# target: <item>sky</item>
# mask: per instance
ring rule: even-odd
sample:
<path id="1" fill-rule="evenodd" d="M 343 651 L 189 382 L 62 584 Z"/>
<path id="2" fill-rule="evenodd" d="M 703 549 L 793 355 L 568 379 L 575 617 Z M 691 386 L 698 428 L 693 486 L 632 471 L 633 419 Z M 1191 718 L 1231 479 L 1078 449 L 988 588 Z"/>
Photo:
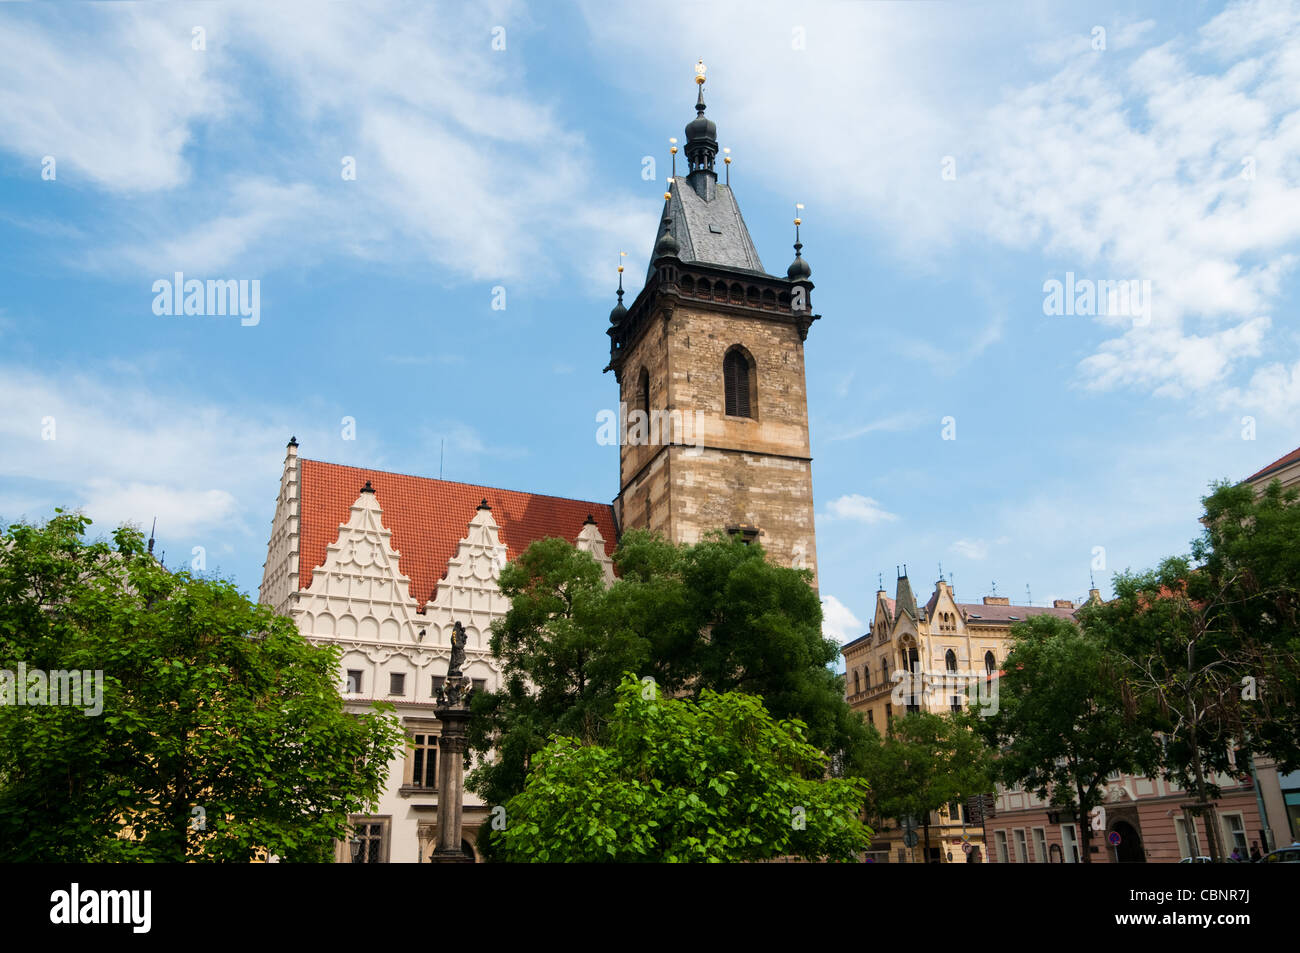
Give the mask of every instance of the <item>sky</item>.
<path id="1" fill-rule="evenodd" d="M 661 212 L 669 141 L 694 116 L 694 62 L 706 61 L 708 114 L 732 155 L 731 182 L 767 272 L 785 274 L 796 202 L 819 315 L 805 343 L 820 583 L 827 634 L 843 642 L 864 633 L 880 578 L 890 593 L 903 563 L 921 599 L 943 570 L 963 602 L 997 591 L 1017 602 L 1083 597 L 1090 585 L 1188 551 L 1211 482 L 1242 479 L 1300 444 L 1300 333 L 1296 322 L 1300 236 L 1300 3 L 1121 3 L 547 4 L 64 4 L 0 8 L 0 522 L 45 520 L 58 507 L 83 509 L 101 534 L 126 521 L 156 532 L 167 563 L 222 575 L 257 595 L 287 439 L 295 434 L 306 457 L 605 502 L 618 491 L 617 448 L 597 443 L 599 411 L 618 406 L 605 333 L 623 251 L 629 292 L 639 291 Z M 175 277 L 258 282 L 243 314 L 172 315 L 155 288 Z M 1102 281 L 1133 290 L 1103 310 L 1079 291 Z M 1071 308 L 1052 304 L 1053 281 L 1071 289 Z"/>

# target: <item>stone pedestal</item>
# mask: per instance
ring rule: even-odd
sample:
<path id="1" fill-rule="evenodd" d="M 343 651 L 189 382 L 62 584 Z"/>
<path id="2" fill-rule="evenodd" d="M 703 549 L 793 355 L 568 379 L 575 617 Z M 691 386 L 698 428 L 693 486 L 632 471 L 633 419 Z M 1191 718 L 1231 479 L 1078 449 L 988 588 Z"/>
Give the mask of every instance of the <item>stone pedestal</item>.
<path id="1" fill-rule="evenodd" d="M 462 850 L 463 780 L 463 766 L 466 747 L 466 723 L 469 717 L 468 708 L 462 704 L 439 706 L 436 713 L 442 727 L 439 742 L 437 829 L 438 841 L 430 860 L 435 863 L 467 863 L 473 860 Z"/>

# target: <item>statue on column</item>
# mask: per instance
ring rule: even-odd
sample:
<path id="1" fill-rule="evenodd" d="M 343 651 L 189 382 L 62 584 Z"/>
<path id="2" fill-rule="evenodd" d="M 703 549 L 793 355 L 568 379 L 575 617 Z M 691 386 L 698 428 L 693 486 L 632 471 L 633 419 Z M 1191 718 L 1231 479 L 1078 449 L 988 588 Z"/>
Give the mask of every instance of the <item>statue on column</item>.
<path id="1" fill-rule="evenodd" d="M 472 680 L 462 675 L 462 667 L 465 661 L 465 647 L 467 643 L 467 636 L 461 623 L 457 620 L 453 626 L 451 641 L 451 654 L 448 666 L 448 671 L 443 684 L 436 693 L 436 702 L 441 707 L 455 707 L 467 703 L 472 692 Z"/>

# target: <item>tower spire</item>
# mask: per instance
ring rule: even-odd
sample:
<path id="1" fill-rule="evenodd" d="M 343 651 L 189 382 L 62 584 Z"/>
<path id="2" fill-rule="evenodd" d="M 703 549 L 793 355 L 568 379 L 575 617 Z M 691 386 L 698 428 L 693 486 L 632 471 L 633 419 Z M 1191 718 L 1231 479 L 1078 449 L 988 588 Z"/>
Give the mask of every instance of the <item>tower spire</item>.
<path id="1" fill-rule="evenodd" d="M 685 128 L 686 140 L 684 150 L 687 156 L 691 174 L 693 178 L 698 174 L 715 176 L 714 162 L 718 149 L 716 124 L 704 116 L 706 105 L 703 98 L 706 68 L 701 58 L 695 67 L 696 75 L 695 79 L 698 88 L 696 108 L 697 116 Z M 700 186 L 696 185 L 697 192 Z"/>
<path id="2" fill-rule="evenodd" d="M 794 219 L 795 231 L 795 259 L 788 268 L 787 275 L 790 280 L 795 281 L 808 279 L 811 274 L 811 268 L 807 261 L 802 259 L 801 254 L 802 245 L 799 231 L 802 220 L 801 216 L 804 205 L 796 202 Z"/>
<path id="3" fill-rule="evenodd" d="M 627 312 L 627 310 L 623 303 L 624 290 L 623 287 L 623 276 L 624 266 L 622 263 L 622 258 L 626 257 L 627 252 L 619 252 L 620 260 L 617 269 L 618 275 L 617 304 L 611 311 L 609 320 L 612 325 L 616 325 L 620 323 Z"/>

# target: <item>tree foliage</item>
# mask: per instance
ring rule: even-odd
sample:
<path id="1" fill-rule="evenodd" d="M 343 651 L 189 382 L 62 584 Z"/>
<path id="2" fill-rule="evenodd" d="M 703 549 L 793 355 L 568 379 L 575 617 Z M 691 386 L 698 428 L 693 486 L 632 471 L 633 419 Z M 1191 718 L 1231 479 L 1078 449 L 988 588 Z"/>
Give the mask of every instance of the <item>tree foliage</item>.
<path id="1" fill-rule="evenodd" d="M 871 742 L 867 749 L 864 772 L 871 785 L 870 814 L 875 817 L 901 819 L 911 816 L 928 829 L 929 814 L 950 803 L 992 790 L 992 779 L 989 752 L 979 737 L 973 734 L 966 719 L 950 714 L 917 712 L 895 717 L 890 723 L 888 732 L 882 737 L 873 726 L 868 729 Z"/>
<path id="2" fill-rule="evenodd" d="M 1038 797 L 1084 818 L 1104 797 L 1107 775 L 1117 771 L 1129 772 L 1154 765 L 1158 753 L 1150 726 L 1126 712 L 1119 681 L 1104 642 L 1065 619 L 1043 614 L 1015 624 L 1011 630 L 1011 646 L 999 680 L 996 711 L 983 717 L 971 717 L 970 722 L 998 753 L 995 766 L 998 778 L 1008 785 L 1033 791 Z M 1089 830 L 1087 823 L 1080 824 L 1084 862 L 1090 861 Z"/>
<path id="3" fill-rule="evenodd" d="M 615 558 L 621 577 L 607 588 L 593 558 L 561 540 L 539 540 L 500 573 L 500 587 L 511 600 L 510 611 L 493 625 L 490 647 L 503 664 L 503 686 L 496 693 L 480 693 L 474 700 L 469 735 L 472 749 L 495 756 L 477 767 L 467 783 L 490 804 L 502 804 L 523 790 L 534 757 L 554 735 L 572 736 L 587 744 L 607 743 L 620 680 L 628 670 L 652 678 L 665 692 L 698 698 L 707 690 L 758 695 L 775 717 L 803 720 L 811 745 L 837 754 L 850 771 L 859 763 L 866 736 L 860 717 L 848 710 L 840 679 L 827 667 L 838 655 L 836 643 L 821 636 L 821 608 L 806 571 L 777 567 L 765 559 L 761 547 L 714 536 L 694 545 L 674 545 L 643 531 L 631 531 L 624 535 Z"/>
<path id="4" fill-rule="evenodd" d="M 662 698 L 653 685 L 628 674 L 619 687 L 606 745 L 592 745 L 572 737 L 560 737 L 538 754 L 523 791 L 506 803 L 506 822 L 496 849 L 499 858 L 512 861 L 571 862 L 708 862 L 753 861 L 785 856 L 849 861 L 868 845 L 871 831 L 859 820 L 867 785 L 862 779 L 825 778 L 829 758 L 806 741 L 802 723 L 774 720 L 756 696 L 703 690 L 698 701 Z"/>
<path id="5" fill-rule="evenodd" d="M 88 716 L 78 707 L 0 705 L 0 854 L 6 860 L 87 861 L 242 861 L 274 854 L 287 861 L 327 859 L 333 839 L 346 836 L 347 814 L 373 810 L 402 734 L 395 721 L 382 713 L 357 717 L 345 713 L 338 689 L 336 653 L 307 643 L 292 621 L 250 602 L 229 583 L 166 571 L 147 553 L 140 532 L 123 527 L 109 543 L 84 540 L 87 518 L 61 512 L 43 526 L 12 525 L 0 537 L 0 669 L 102 671 L 102 714 Z"/>

